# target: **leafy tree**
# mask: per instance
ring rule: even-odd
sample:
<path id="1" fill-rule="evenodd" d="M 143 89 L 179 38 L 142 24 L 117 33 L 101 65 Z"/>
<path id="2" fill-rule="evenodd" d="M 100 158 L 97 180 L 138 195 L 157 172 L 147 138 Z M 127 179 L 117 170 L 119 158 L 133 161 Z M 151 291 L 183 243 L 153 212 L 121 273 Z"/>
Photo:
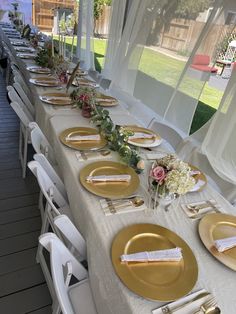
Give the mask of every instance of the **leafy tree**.
<path id="1" fill-rule="evenodd" d="M 112 1 L 113 0 L 94 0 L 94 18 L 97 19 L 99 18 L 103 11 L 103 6 L 106 5 L 110 6 Z"/>

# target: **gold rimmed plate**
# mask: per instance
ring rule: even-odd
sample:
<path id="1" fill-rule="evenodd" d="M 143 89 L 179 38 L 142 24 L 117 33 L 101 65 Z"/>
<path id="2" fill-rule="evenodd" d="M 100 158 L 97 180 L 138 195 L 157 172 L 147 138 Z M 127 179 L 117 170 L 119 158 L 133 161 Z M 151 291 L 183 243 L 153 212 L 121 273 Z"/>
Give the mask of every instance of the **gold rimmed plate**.
<path id="1" fill-rule="evenodd" d="M 36 78 L 32 78 L 28 81 L 34 84 L 35 85 L 45 87 L 57 87 L 60 83 L 59 81 L 50 77 L 40 77 Z"/>
<path id="2" fill-rule="evenodd" d="M 17 53 L 16 56 L 22 59 L 33 59 L 37 56 L 35 54 L 27 53 Z"/>
<path id="3" fill-rule="evenodd" d="M 196 183 L 195 186 L 188 192 L 199 192 L 203 190 L 207 184 L 207 179 L 205 175 L 201 170 L 194 166 L 190 164 L 188 165 L 190 166 L 192 170 L 197 171 L 199 171 L 199 174 L 193 175 L 194 180 L 195 178 Z"/>
<path id="4" fill-rule="evenodd" d="M 74 149 L 79 150 L 97 150 L 103 148 L 107 143 L 106 139 L 101 135 L 100 136 L 100 140 L 87 140 L 89 141 L 84 140 L 80 141 L 76 140 L 66 140 L 71 137 L 72 138 L 75 136 L 79 135 L 80 136 L 95 135 L 100 134 L 98 130 L 94 128 L 84 127 L 74 127 L 65 130 L 60 134 L 59 138 L 62 143 L 67 146 Z"/>
<path id="5" fill-rule="evenodd" d="M 162 138 L 157 134 L 153 131 L 146 128 L 144 128 L 136 126 L 124 126 L 124 129 L 136 133 L 141 133 L 149 135 L 152 135 L 152 137 L 147 139 L 148 138 L 141 138 L 133 139 L 129 139 L 128 142 L 129 143 L 135 146 L 144 147 L 155 147 L 160 145 L 162 141 Z"/>
<path id="6" fill-rule="evenodd" d="M 90 164 L 84 167 L 80 172 L 80 181 L 83 186 L 89 191 L 94 194 L 99 196 L 113 198 L 111 199 L 118 198 L 122 198 L 130 195 L 136 191 L 139 186 L 139 178 L 135 171 L 130 167 L 121 163 L 109 161 L 99 161 Z M 85 179 L 89 176 L 108 175 L 122 175 L 125 174 L 132 176 L 129 182 L 89 182 Z"/>
<path id="7" fill-rule="evenodd" d="M 123 229 L 117 234 L 113 241 L 111 250 L 112 262 L 117 275 L 128 288 L 135 293 L 147 299 L 162 301 L 172 301 L 182 297 L 192 290 L 198 278 L 198 267 L 196 259 L 191 249 L 184 240 L 175 233 L 168 229 L 155 224 L 136 224 Z M 140 252 L 161 250 L 174 248 L 179 246 L 182 250 L 183 258 L 178 262 L 155 262 L 133 263 L 121 262 L 120 257 L 124 254 L 131 254 Z"/>
<path id="8" fill-rule="evenodd" d="M 199 231 L 199 235 L 203 243 L 209 252 L 217 259 L 222 263 L 235 271 L 236 271 L 236 246 L 223 252 L 219 252 L 214 245 L 214 241 L 220 239 L 236 236 L 236 216 L 219 213 L 213 213 L 204 216 L 201 220 L 198 227 Z"/>
<path id="9" fill-rule="evenodd" d="M 26 69 L 30 72 L 38 74 L 50 74 L 51 72 L 52 71 L 48 68 L 44 68 L 40 66 L 28 66 Z"/>
<path id="10" fill-rule="evenodd" d="M 99 93 L 97 93 L 96 97 L 96 101 L 98 102 L 100 106 L 104 107 L 108 107 L 117 106 L 119 104 L 118 100 L 114 98 L 111 96 L 106 95 Z"/>
<path id="11" fill-rule="evenodd" d="M 21 46 L 20 48 L 19 46 L 14 49 L 18 52 L 24 52 L 31 53 L 35 52 L 35 49 L 34 49 L 30 47 L 25 47 Z"/>
<path id="12" fill-rule="evenodd" d="M 77 78 L 73 81 L 72 85 L 74 86 L 89 87 L 96 88 L 100 86 L 95 82 L 84 78 Z"/>
<path id="13" fill-rule="evenodd" d="M 69 105 L 73 102 L 72 101 L 69 95 L 65 93 L 55 92 L 53 93 L 47 93 L 39 96 L 40 100 L 48 104 L 60 106 L 64 106 Z"/>

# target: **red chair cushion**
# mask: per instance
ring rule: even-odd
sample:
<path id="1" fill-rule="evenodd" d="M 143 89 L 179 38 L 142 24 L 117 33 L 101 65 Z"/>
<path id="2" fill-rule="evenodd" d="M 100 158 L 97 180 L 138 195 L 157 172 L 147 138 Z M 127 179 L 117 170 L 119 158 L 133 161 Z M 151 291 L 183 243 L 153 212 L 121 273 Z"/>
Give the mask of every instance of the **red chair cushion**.
<path id="1" fill-rule="evenodd" d="M 205 65 L 196 65 L 192 64 L 191 67 L 192 68 L 193 68 L 200 71 L 207 72 L 215 73 L 217 72 L 217 68 L 212 67 Z"/>
<path id="2" fill-rule="evenodd" d="M 192 64 L 195 65 L 208 65 L 210 62 L 210 57 L 208 55 L 204 55 L 198 54 L 194 56 Z"/>

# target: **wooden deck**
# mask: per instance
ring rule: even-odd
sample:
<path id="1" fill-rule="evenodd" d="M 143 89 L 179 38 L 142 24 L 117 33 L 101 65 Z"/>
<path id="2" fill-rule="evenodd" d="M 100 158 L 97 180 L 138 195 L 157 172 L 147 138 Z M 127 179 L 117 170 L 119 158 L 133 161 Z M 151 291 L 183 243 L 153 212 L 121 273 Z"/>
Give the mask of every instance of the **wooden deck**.
<path id="1" fill-rule="evenodd" d="M 0 313 L 5 314 L 19 314 L 23 313 L 46 314 L 51 313 L 51 298 L 43 275 L 41 271 L 40 265 L 36 263 L 35 258 L 38 242 L 38 237 L 40 233 L 41 223 L 40 213 L 37 207 L 39 189 L 35 178 L 29 172 L 26 180 L 22 179 L 20 163 L 18 157 L 18 148 L 19 120 L 10 106 L 6 97 L 6 89 L 2 75 L 0 73 Z"/>

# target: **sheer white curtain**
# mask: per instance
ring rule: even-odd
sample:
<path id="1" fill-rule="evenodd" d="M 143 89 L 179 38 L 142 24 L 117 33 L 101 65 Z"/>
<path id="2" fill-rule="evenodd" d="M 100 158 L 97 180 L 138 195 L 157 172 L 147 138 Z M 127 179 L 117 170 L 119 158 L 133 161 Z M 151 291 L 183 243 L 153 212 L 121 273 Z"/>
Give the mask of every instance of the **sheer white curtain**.
<path id="1" fill-rule="evenodd" d="M 221 12 L 219 8 L 224 4 L 225 7 L 230 1 L 216 0 L 212 2 L 208 2 L 204 7 L 194 14 L 185 8 L 180 6 L 181 2 L 174 0 L 134 0 L 131 4 L 127 17 L 125 25 L 119 45 L 112 57 L 112 65 L 109 69 L 109 75 L 111 82 L 110 89 L 118 88 L 134 96 L 147 105 L 161 117 L 163 117 L 184 133 L 189 134 L 193 116 L 200 96 L 206 82 L 209 78 L 211 74 L 200 71 L 194 71 L 201 73 L 200 77 L 194 77 L 190 76 L 189 69 L 195 54 L 207 54 L 204 43 L 210 40 L 215 40 L 212 38 L 213 26 L 216 24 Z M 185 51 L 181 50 L 183 46 L 179 44 L 184 41 L 186 36 L 191 38 L 186 41 Z M 189 9 L 193 5 L 192 1 L 189 1 Z M 182 30 L 190 28 L 187 34 Z M 172 36 L 176 38 L 170 45 Z M 210 11 L 210 5 L 214 6 Z M 213 60 L 211 57 L 211 65 Z"/>
<path id="2" fill-rule="evenodd" d="M 235 143 L 236 133 L 236 68 L 234 67 L 232 74 L 219 108 L 215 115 L 204 140 L 202 144 L 202 150 L 206 155 L 211 165 L 217 174 L 229 182 L 236 184 L 236 147 Z"/>
<path id="3" fill-rule="evenodd" d="M 105 78 L 110 79 L 112 78 L 112 71 L 113 65 L 115 61 L 115 56 L 120 43 L 121 38 L 123 29 L 124 22 L 124 18 L 126 9 L 127 0 L 113 0 L 112 2 L 110 19 L 109 26 L 109 35 L 106 49 L 104 67 L 102 71 L 102 74 Z"/>
<path id="4" fill-rule="evenodd" d="M 93 33 L 94 29 L 94 0 L 79 0 L 79 16 L 78 20 L 77 43 L 77 57 L 82 61 L 82 65 L 84 69 L 89 70 L 95 70 L 94 61 L 94 37 Z"/>

